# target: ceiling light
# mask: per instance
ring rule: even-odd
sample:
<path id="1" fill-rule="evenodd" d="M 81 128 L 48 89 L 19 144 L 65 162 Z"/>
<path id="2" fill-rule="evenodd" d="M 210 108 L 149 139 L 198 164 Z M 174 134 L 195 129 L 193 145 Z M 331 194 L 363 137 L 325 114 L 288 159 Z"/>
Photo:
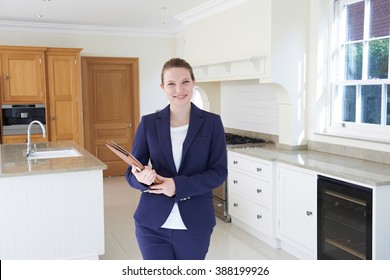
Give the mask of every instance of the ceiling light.
<path id="1" fill-rule="evenodd" d="M 166 13 L 167 7 L 165 6 L 161 6 L 157 8 L 161 11 L 161 18 L 160 23 L 163 25 L 167 24 L 166 23 Z"/>
<path id="2" fill-rule="evenodd" d="M 42 18 L 44 16 L 40 14 L 37 14 L 36 17 L 38 18 Z"/>

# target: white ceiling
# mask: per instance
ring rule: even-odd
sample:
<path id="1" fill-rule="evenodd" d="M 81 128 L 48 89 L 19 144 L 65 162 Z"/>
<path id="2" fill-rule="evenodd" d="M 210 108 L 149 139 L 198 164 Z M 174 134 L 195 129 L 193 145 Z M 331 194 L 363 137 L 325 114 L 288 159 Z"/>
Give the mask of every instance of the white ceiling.
<path id="1" fill-rule="evenodd" d="M 212 2 L 230 2 L 225 0 L 117 0 L 0 0 L 0 26 L 10 24 L 36 25 L 43 26 L 47 25 L 76 26 L 102 27 L 119 28 L 152 29 L 169 31 L 173 31 L 179 29 L 183 26 L 182 22 L 174 18 L 177 16 L 200 7 L 206 7 Z"/>

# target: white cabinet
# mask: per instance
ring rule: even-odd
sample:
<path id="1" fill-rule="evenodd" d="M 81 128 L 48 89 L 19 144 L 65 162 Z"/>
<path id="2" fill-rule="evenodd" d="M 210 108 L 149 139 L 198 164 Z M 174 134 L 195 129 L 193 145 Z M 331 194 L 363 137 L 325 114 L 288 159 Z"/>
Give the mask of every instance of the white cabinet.
<path id="1" fill-rule="evenodd" d="M 276 227 L 274 215 L 275 211 L 275 193 L 273 185 L 273 163 L 268 161 L 260 160 L 260 159 L 229 151 L 228 154 L 228 165 L 229 171 L 227 189 L 228 187 L 228 201 L 229 213 L 232 218 L 232 223 L 241 227 L 254 235 L 260 239 L 274 247 L 279 247 L 278 242 L 276 239 Z"/>
<path id="2" fill-rule="evenodd" d="M 301 259 L 317 259 L 317 177 L 315 173 L 308 170 L 280 163 L 277 164 L 277 185 L 278 207 L 278 236 L 281 241 L 281 247 Z"/>
<path id="3" fill-rule="evenodd" d="M 105 252 L 104 223 L 103 176 L 102 170 L 82 170 L 73 172 L 38 174 L 27 176 L 18 176 L 0 177 L 0 260 L 44 260 L 55 259 L 59 260 L 74 259 L 96 259 Z M 33 168 L 43 170 L 49 163 L 54 165 L 54 161 L 38 160 L 38 162 L 33 163 Z"/>

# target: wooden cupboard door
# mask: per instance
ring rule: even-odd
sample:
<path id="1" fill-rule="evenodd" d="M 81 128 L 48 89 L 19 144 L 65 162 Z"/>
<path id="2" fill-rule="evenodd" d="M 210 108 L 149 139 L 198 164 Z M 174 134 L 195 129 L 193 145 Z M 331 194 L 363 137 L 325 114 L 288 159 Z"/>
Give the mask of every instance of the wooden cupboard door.
<path id="1" fill-rule="evenodd" d="M 21 103 L 27 104 L 30 103 L 34 104 L 45 103 L 45 77 L 44 56 L 44 52 L 38 51 L 28 51 L 24 52 L 8 52 L 2 53 L 2 63 L 3 87 L 2 102 L 10 104 Z"/>
<path id="2" fill-rule="evenodd" d="M 128 165 L 106 147 L 105 144 L 107 140 L 112 140 L 122 146 L 127 150 L 131 150 L 135 131 L 139 121 L 138 70 L 138 58 L 114 58 L 92 57 L 82 57 L 82 78 L 84 122 L 84 138 L 85 148 L 91 153 L 105 163 L 108 167 L 104 172 L 104 176 L 123 176 Z"/>
<path id="3" fill-rule="evenodd" d="M 49 97 L 48 117 L 49 125 L 50 141 L 71 140 L 79 144 L 82 144 L 83 137 L 82 136 L 81 97 L 80 74 L 80 62 L 79 55 L 54 55 L 48 54 L 47 59 L 48 95 Z"/>
<path id="4" fill-rule="evenodd" d="M 3 136 L 2 139 L 2 144 L 16 144 L 27 143 L 27 135 L 9 135 L 7 136 Z M 42 134 L 32 134 L 31 137 L 31 141 L 32 143 L 47 142 L 47 138 L 43 138 Z"/>

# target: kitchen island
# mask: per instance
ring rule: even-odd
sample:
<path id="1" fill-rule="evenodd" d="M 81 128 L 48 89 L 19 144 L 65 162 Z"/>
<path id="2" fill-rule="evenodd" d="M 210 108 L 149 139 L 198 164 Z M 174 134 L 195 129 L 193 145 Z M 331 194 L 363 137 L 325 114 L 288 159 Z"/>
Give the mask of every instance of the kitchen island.
<path id="1" fill-rule="evenodd" d="M 76 156 L 54 158 L 26 159 L 26 144 L 18 144 L 0 145 L 0 259 L 97 259 L 99 255 L 104 254 L 104 212 L 103 189 L 103 169 L 106 169 L 106 165 L 74 142 L 50 142 L 36 144 L 36 150 L 52 150 L 70 148 L 77 150 L 80 155 Z"/>

